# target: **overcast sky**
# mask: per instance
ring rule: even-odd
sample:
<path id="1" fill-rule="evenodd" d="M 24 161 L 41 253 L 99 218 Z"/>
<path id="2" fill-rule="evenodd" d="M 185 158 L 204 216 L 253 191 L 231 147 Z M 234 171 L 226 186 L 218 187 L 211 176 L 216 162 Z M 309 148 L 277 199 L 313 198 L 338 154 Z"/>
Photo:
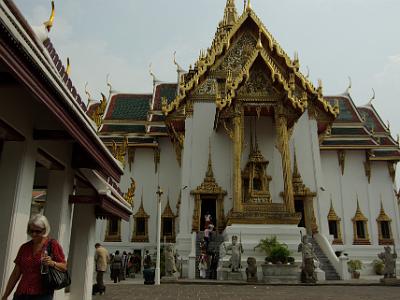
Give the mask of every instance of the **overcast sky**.
<path id="1" fill-rule="evenodd" d="M 56 0 L 56 18 L 50 36 L 64 62 L 68 56 L 72 65 L 71 76 L 82 97 L 86 98 L 83 91 L 87 80 L 91 94 L 98 98 L 101 92 L 106 92 L 106 74 L 110 73 L 113 88 L 122 92 L 152 92 L 152 80 L 148 73 L 149 63 L 153 64 L 153 71 L 159 79 L 169 82 L 176 81 L 176 69 L 172 62 L 173 52 L 177 50 L 177 60 L 185 69 L 196 60 L 199 50 L 209 47 L 218 23 L 222 18 L 226 0 L 85 0 Z M 267 28 L 291 57 L 295 51 L 299 52 L 301 68 L 304 74 L 309 66 L 310 78 L 315 84 L 320 77 L 323 81 L 324 95 L 341 94 L 348 85 L 348 75 L 352 78 L 353 87 L 350 92 L 357 106 L 368 102 L 372 95 L 372 87 L 376 92 L 376 99 L 373 103 L 384 121 L 390 120 L 393 136 L 400 132 L 400 120 L 398 116 L 400 109 L 400 0 L 251 0 L 253 9 Z M 48 18 L 50 11 L 50 0 L 14 0 L 32 25 L 39 25 Z M 239 15 L 243 9 L 243 0 L 236 0 Z"/>

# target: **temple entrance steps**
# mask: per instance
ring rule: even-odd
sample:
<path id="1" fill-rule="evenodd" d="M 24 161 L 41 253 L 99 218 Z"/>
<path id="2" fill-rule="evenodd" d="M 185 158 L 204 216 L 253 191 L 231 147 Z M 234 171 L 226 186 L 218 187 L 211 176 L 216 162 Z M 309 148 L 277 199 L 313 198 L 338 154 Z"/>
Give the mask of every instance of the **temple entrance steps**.
<path id="1" fill-rule="evenodd" d="M 218 266 L 220 246 L 224 241 L 224 236 L 216 232 L 212 232 L 210 240 L 208 246 L 207 253 L 209 257 L 208 269 L 206 272 L 206 279 L 217 279 L 216 274 L 216 270 Z M 199 231 L 196 236 L 196 258 L 200 257 L 201 251 L 200 245 L 204 237 L 204 231 Z M 200 279 L 199 262 L 198 258 L 196 261 L 196 279 Z M 212 265 L 211 256 L 213 252 L 217 256 L 213 259 L 215 259 L 216 264 Z M 212 267 L 216 268 L 212 273 Z"/>
<path id="2" fill-rule="evenodd" d="M 333 266 L 332 265 L 329 260 L 323 252 L 319 245 L 318 244 L 315 239 L 310 236 L 308 236 L 308 241 L 312 244 L 314 252 L 318 259 L 320 263 L 320 269 L 322 269 L 325 273 L 325 279 L 328 280 L 340 280 L 340 277 Z"/>

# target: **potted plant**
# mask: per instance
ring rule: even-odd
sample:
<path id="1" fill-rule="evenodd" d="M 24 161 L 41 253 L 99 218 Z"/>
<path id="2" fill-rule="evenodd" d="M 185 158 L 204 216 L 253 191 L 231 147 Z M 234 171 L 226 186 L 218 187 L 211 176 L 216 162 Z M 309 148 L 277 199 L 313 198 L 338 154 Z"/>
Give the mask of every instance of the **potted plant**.
<path id="1" fill-rule="evenodd" d="M 360 277 L 360 272 L 356 270 L 361 270 L 363 266 L 363 264 L 360 260 L 356 259 L 354 260 L 349 260 L 348 262 L 348 266 L 349 272 L 352 274 L 352 278 L 357 279 Z"/>
<path id="2" fill-rule="evenodd" d="M 379 275 L 383 275 L 383 272 L 385 265 L 381 259 L 375 259 L 374 261 L 373 259 L 372 265 L 373 263 L 373 268 L 376 274 Z"/>
<path id="3" fill-rule="evenodd" d="M 265 239 L 261 239 L 258 245 L 254 249 L 255 251 L 258 247 L 266 254 L 265 263 L 261 265 L 265 282 L 271 283 L 288 282 L 298 282 L 298 266 L 294 262 L 294 258 L 290 256 L 290 252 L 287 245 L 278 241 L 275 235 L 270 238 L 266 237 Z"/>

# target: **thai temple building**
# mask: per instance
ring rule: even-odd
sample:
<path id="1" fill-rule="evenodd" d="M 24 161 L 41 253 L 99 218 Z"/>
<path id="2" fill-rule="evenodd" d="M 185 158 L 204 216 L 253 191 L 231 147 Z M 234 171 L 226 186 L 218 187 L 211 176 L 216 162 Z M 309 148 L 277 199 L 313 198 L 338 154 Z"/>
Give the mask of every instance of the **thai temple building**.
<path id="1" fill-rule="evenodd" d="M 108 82 L 109 92 L 99 101 L 92 99 L 85 105 L 70 78 L 71 65 L 62 63 L 49 37 L 54 18 L 54 6 L 49 20 L 37 27 L 30 26 L 12 0 L 2 0 L 0 4 L 0 96 L 4 103 L 0 112 L 0 194 L 2 201 L 0 213 L 0 288 L 3 293 L 19 246 L 28 240 L 26 225 L 32 214 L 44 213 L 52 226 L 51 236 L 60 242 L 68 259 L 68 267 L 73 279 L 71 287 L 56 292 L 55 299 L 90 299 L 94 268 L 94 244 L 98 241 L 109 249 L 136 253 L 143 257 L 145 251 L 155 252 L 157 242 L 174 244 L 179 256 L 179 270 L 183 278 L 196 278 L 198 249 L 206 223 L 204 216 L 210 214 L 214 227 L 214 246 L 220 257 L 218 279 L 227 279 L 223 243 L 229 244 L 235 235 L 243 245 L 242 266 L 249 257 L 255 257 L 259 266 L 264 262 L 265 254 L 255 247 L 261 239 L 274 236 L 287 245 L 296 261 L 301 261 L 301 254 L 297 252 L 301 236 L 306 234 L 328 264 L 321 266 L 319 279 L 349 279 L 348 259 L 360 259 L 364 264 L 363 274 L 372 274 L 372 262 L 385 245 L 395 245 L 400 252 L 400 227 L 399 202 L 395 180 L 397 163 L 400 159 L 399 142 L 392 137 L 389 127 L 383 123 L 371 101 L 360 107 L 356 106 L 348 88 L 344 93 L 332 96 L 324 95 L 321 80 L 315 87 L 301 71 L 298 56 L 289 57 L 259 19 L 248 0 L 240 16 L 233 0 L 227 0 L 223 15 L 209 48 L 202 50 L 196 62 L 185 71 L 176 61 L 177 81 L 170 83 L 161 82 L 153 75 L 153 90 L 147 94 L 119 93 Z M 158 224 L 162 231 L 157 235 Z"/>
<path id="2" fill-rule="evenodd" d="M 157 240 L 157 187 L 162 189 L 161 229 L 160 242 L 174 243 L 183 263 L 183 277 L 195 278 L 196 239 L 204 229 L 204 215 L 210 212 L 217 233 L 228 243 L 233 235 L 240 236 L 244 249 L 241 262 L 253 255 L 261 265 L 265 255 L 253 250 L 261 238 L 276 235 L 279 241 L 285 242 L 298 261 L 297 245 L 301 242 L 299 230 L 313 236 L 313 242 L 319 246 L 341 279 L 348 277 L 346 260 L 359 259 L 365 263 L 364 273 L 372 273 L 371 262 L 385 245 L 396 245 L 398 251 L 400 227 L 399 208 L 395 182 L 395 169 L 400 156 L 399 143 L 391 136 L 390 128 L 383 123 L 371 101 L 364 106 L 357 108 L 350 94 L 350 86 L 344 93 L 333 96 L 324 95 L 322 82 L 315 86 L 300 72 L 298 56 L 289 57 L 256 15 L 249 0 L 240 17 L 233 1 L 227 0 L 223 16 L 209 48 L 201 52 L 197 61 L 186 71 L 177 64 L 177 83 L 162 83 L 153 76 L 154 90 L 147 94 L 115 93 L 110 86 L 109 96 L 103 96 L 102 102 L 93 102 L 88 109 L 88 115 L 97 123 L 99 137 L 125 167 L 120 184 L 121 190 L 126 190 L 135 183 L 133 215 L 128 222 L 112 219 L 98 222 L 96 240 L 103 242 L 112 251 L 117 249 L 142 254 L 147 249 L 154 251 Z"/>

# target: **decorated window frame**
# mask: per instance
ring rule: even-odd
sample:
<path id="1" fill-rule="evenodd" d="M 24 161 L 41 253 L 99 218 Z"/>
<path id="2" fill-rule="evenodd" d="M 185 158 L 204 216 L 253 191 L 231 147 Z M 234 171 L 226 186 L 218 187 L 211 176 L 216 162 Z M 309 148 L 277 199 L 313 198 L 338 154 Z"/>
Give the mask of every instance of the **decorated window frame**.
<path id="1" fill-rule="evenodd" d="M 117 218 L 111 218 L 107 220 L 107 223 L 105 237 L 104 241 L 107 242 L 121 242 L 121 219 Z"/>
<path id="2" fill-rule="evenodd" d="M 176 238 L 175 227 L 175 222 L 176 216 L 172 211 L 171 207 L 170 206 L 169 196 L 168 195 L 167 202 L 167 203 L 163 212 L 161 216 L 161 235 L 160 237 L 161 241 L 164 241 L 168 243 L 175 243 Z M 169 228 L 171 229 L 167 232 L 165 231 Z"/>
<path id="3" fill-rule="evenodd" d="M 329 212 L 327 217 L 328 221 L 329 234 L 333 235 L 334 237 L 332 244 L 343 244 L 342 236 L 341 231 L 341 218 L 337 216 L 337 215 L 333 207 L 332 198 L 331 199 L 331 204 Z M 334 226 L 335 230 L 332 230 Z M 337 231 L 335 232 L 332 231 Z"/>
<path id="4" fill-rule="evenodd" d="M 136 213 L 133 217 L 133 229 L 131 241 L 134 242 L 149 242 L 148 225 L 148 219 L 151 217 L 145 212 L 143 204 L 143 194 L 142 194 L 140 207 Z M 139 227 L 143 227 L 144 227 L 144 230 L 137 231 Z M 140 226 L 139 225 L 139 222 L 141 222 Z M 144 222 L 144 226 L 143 224 L 142 222 Z"/>
<path id="5" fill-rule="evenodd" d="M 353 244 L 356 245 L 369 245 L 371 244 L 370 239 L 368 228 L 368 218 L 365 217 L 361 211 L 360 208 L 358 198 L 357 200 L 357 207 L 355 215 L 352 219 L 353 225 Z"/>
<path id="6" fill-rule="evenodd" d="M 382 200 L 381 199 L 381 204 L 380 213 L 377 219 L 376 218 L 378 229 L 378 241 L 379 245 L 393 245 L 394 242 L 393 237 L 391 225 L 392 220 L 386 213 L 383 206 Z"/>

